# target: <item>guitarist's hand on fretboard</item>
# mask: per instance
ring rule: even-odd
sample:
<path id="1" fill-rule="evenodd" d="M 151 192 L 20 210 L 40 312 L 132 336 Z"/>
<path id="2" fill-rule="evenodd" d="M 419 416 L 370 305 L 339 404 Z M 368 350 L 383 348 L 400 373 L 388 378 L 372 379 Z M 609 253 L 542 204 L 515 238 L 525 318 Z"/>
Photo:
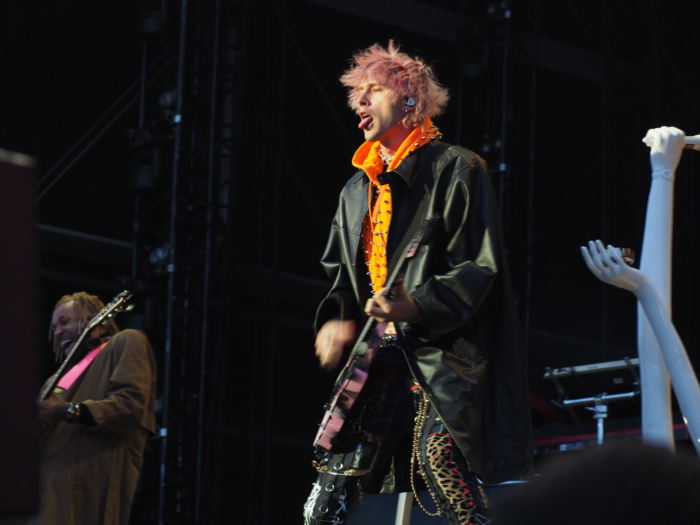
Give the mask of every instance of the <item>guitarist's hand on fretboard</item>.
<path id="1" fill-rule="evenodd" d="M 354 320 L 330 320 L 323 325 L 317 334 L 315 345 L 315 353 L 319 360 L 322 367 L 328 370 L 332 370 L 336 368 L 343 354 L 344 347 L 355 339 L 356 327 Z"/>
<path id="2" fill-rule="evenodd" d="M 398 282 L 391 290 L 385 287 L 378 293 L 367 301 L 364 311 L 366 315 L 375 319 L 380 322 L 417 322 L 421 317 L 421 312 L 417 304 L 414 299 L 405 289 L 402 282 Z"/>

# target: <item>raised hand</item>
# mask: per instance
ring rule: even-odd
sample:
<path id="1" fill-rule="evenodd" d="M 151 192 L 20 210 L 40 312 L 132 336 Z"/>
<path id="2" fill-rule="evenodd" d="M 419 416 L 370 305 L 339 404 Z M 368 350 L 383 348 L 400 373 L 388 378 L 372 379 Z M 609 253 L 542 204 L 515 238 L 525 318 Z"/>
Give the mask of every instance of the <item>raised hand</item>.
<path id="1" fill-rule="evenodd" d="M 635 293 L 648 281 L 647 277 L 642 273 L 626 264 L 622 258 L 620 249 L 609 245 L 606 248 L 600 240 L 589 241 L 587 247 L 581 245 L 580 249 L 585 262 L 591 272 L 599 279 L 604 282 Z"/>
<path id="2" fill-rule="evenodd" d="M 675 171 L 678 165 L 683 150 L 685 146 L 685 132 L 675 127 L 663 126 L 658 128 L 650 129 L 642 140 L 646 145 L 650 147 L 650 161 L 652 169 L 652 174 L 671 176 Z"/>
<path id="3" fill-rule="evenodd" d="M 682 342 L 655 287 L 645 274 L 627 265 L 622 259 L 619 249 L 610 245 L 606 248 L 600 240 L 588 241 L 588 247 L 581 247 L 581 252 L 588 267 L 594 275 L 602 281 L 633 292 L 641 305 L 657 339 L 665 367 L 671 376 L 676 397 L 681 408 L 696 450 L 700 455 L 700 387 Z M 650 354 L 640 353 L 640 369 L 643 369 Z M 643 397 L 651 392 L 647 386 L 643 393 Z M 641 388 L 645 388 L 644 379 Z"/>

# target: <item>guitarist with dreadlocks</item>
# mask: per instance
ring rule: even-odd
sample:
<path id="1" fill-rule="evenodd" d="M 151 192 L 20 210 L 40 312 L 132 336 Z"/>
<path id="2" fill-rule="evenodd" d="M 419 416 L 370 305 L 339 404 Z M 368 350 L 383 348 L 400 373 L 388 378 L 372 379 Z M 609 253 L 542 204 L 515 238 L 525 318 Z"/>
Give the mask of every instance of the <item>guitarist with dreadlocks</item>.
<path id="1" fill-rule="evenodd" d="M 74 525 L 85 524 L 128 525 L 130 509 L 140 472 L 146 441 L 155 430 L 154 404 L 156 371 L 150 343 L 142 332 L 128 329 L 120 331 L 112 318 L 103 325 L 98 323 L 83 339 L 49 397 L 38 403 L 38 414 L 41 427 L 41 502 L 39 515 L 30 522 L 45 525 Z M 53 311 L 49 334 L 56 360 L 60 362 L 69 354 L 90 320 L 106 308 L 98 297 L 80 291 L 59 299 Z"/>

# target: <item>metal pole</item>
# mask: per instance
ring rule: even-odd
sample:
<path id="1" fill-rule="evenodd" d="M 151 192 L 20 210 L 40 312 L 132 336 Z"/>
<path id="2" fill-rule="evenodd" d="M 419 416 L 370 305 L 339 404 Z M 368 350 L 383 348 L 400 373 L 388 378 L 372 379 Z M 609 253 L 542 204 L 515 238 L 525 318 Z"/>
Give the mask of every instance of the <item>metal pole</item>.
<path id="1" fill-rule="evenodd" d="M 596 421 L 597 431 L 597 445 L 602 446 L 604 442 L 604 422 L 607 415 L 607 405 L 597 402 L 592 409 L 594 414 L 593 417 Z"/>
<path id="2" fill-rule="evenodd" d="M 509 61 L 510 21 L 512 14 L 509 4 L 504 2 L 503 19 L 503 48 L 501 70 L 500 131 L 500 149 L 499 164 L 498 168 L 500 177 L 499 183 L 500 203 L 501 207 L 505 210 L 506 206 L 505 202 L 508 168 L 507 150 L 508 132 L 508 100 L 509 92 L 508 88 L 509 76 Z"/>
<path id="3" fill-rule="evenodd" d="M 524 328 L 525 332 L 524 336 L 526 348 L 530 348 L 532 317 L 532 308 L 534 288 L 535 229 L 535 185 L 536 163 L 537 109 L 537 86 L 539 62 L 539 23 L 540 11 L 539 0 L 535 0 L 533 17 L 534 21 L 533 31 L 534 41 L 534 58 L 531 67 L 530 90 L 530 115 L 527 192 L 527 208 L 525 280 Z"/>
<path id="4" fill-rule="evenodd" d="M 161 426 L 159 430 L 159 435 L 161 439 L 158 520 L 159 525 L 165 524 L 169 427 L 171 387 L 174 320 L 174 305 L 176 298 L 175 286 L 177 225 L 178 209 L 178 193 L 181 170 L 181 150 L 183 130 L 183 117 L 182 113 L 183 105 L 187 20 L 188 0 L 180 0 L 180 19 L 178 49 L 178 60 L 176 78 L 176 90 L 175 113 L 173 119 L 173 141 L 171 195 L 169 226 L 169 250 L 167 270 L 168 276 L 165 310 L 166 324 L 164 343 L 163 388 Z"/>
<path id="5" fill-rule="evenodd" d="M 217 173 L 216 169 L 217 141 L 218 89 L 221 7 L 220 0 L 214 0 L 214 10 L 211 76 L 209 127 L 208 139 L 206 221 L 206 227 L 203 260 L 204 260 L 204 269 L 202 281 L 202 310 L 200 352 L 200 366 L 197 432 L 195 515 L 195 523 L 200 523 L 201 518 L 203 473 L 204 455 L 204 421 L 206 409 L 206 402 L 207 364 L 209 341 L 209 301 L 211 280 L 212 256 L 213 216 L 214 183 Z"/>
<path id="6" fill-rule="evenodd" d="M 395 525 L 410 525 L 411 512 L 413 501 L 413 492 L 403 492 L 398 494 L 397 510 L 396 514 Z"/>

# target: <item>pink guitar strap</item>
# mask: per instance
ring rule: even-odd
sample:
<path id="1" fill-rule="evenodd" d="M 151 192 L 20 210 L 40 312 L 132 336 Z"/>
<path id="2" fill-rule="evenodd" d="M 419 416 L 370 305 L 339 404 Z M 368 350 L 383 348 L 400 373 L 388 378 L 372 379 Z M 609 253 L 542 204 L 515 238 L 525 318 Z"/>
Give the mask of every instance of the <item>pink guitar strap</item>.
<path id="1" fill-rule="evenodd" d="M 91 351 L 79 362 L 70 369 L 58 382 L 57 387 L 62 392 L 68 390 L 84 372 L 92 362 L 100 351 L 106 346 L 106 341 Z"/>

